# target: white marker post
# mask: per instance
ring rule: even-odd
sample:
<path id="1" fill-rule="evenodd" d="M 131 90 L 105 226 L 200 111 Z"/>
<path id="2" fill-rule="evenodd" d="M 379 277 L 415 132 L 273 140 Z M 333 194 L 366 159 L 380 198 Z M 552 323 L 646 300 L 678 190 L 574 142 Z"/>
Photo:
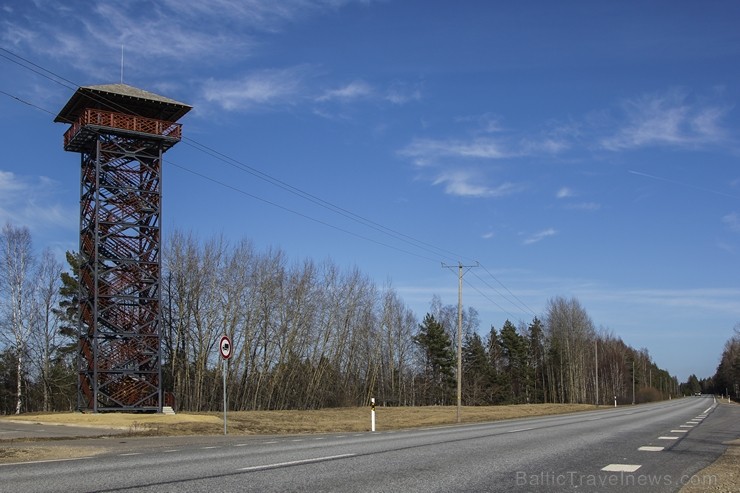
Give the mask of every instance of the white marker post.
<path id="1" fill-rule="evenodd" d="M 375 414 L 375 398 L 371 398 L 371 432 L 375 432 L 376 427 Z"/>
<path id="2" fill-rule="evenodd" d="M 227 401 L 226 380 L 226 376 L 228 368 L 228 360 L 232 353 L 232 347 L 230 339 L 227 335 L 222 335 L 219 346 L 221 355 L 224 361 L 223 376 L 223 402 L 224 424 L 224 435 L 227 435 Z"/>
<path id="3" fill-rule="evenodd" d="M 618 397 L 614 396 L 614 406 L 616 409 L 617 405 L 617 398 Z"/>

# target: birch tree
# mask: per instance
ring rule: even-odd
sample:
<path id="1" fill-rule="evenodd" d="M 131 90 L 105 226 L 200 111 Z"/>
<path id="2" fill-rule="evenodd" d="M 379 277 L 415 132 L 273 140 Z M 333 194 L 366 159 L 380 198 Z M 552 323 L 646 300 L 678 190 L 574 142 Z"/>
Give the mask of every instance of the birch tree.
<path id="1" fill-rule="evenodd" d="M 31 236 L 27 227 L 15 227 L 8 222 L 0 232 L 0 301 L 2 305 L 2 337 L 13 349 L 16 360 L 16 397 L 15 414 L 21 414 L 23 400 L 23 383 L 25 374 L 27 350 L 32 327 L 32 287 L 30 279 L 34 264 Z"/>

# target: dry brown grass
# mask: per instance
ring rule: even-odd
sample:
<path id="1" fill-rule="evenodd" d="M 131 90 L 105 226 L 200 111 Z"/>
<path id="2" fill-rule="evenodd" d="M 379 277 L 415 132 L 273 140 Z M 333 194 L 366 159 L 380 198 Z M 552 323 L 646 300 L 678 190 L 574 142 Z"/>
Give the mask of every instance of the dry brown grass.
<path id="1" fill-rule="evenodd" d="M 302 434 L 336 432 L 353 432 L 368 431 L 370 427 L 370 407 L 357 408 L 343 408 L 306 411 L 255 411 L 229 412 L 227 416 L 229 434 Z M 223 413 L 182 413 L 174 415 L 126 413 L 103 413 L 93 414 L 71 413 L 55 413 L 50 414 L 22 415 L 20 420 L 37 423 L 53 423 L 127 430 L 129 434 L 196 435 L 218 434 L 223 432 Z M 385 430 L 444 425 L 456 423 L 456 406 L 434 406 L 430 407 L 376 407 L 376 430 Z M 548 404 L 529 405 L 462 407 L 462 423 L 468 423 L 575 412 L 597 409 L 592 405 Z"/>
<path id="2" fill-rule="evenodd" d="M 104 452 L 105 448 L 99 447 L 54 446 L 53 447 L 41 446 L 22 446 L 15 444 L 11 446 L 0 446 L 0 464 L 5 463 L 11 463 L 37 461 L 55 460 L 93 456 Z"/>

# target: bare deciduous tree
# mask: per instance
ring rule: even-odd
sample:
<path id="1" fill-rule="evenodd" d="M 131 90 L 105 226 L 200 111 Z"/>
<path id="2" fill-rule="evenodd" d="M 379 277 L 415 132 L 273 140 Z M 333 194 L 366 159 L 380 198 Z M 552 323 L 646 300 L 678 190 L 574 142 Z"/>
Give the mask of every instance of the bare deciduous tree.
<path id="1" fill-rule="evenodd" d="M 32 328 L 32 287 L 30 277 L 33 269 L 34 259 L 32 252 L 31 236 L 27 227 L 15 227 L 8 222 L 0 232 L 0 301 L 2 305 L 2 321 L 4 329 L 0 333 L 6 342 L 13 348 L 16 359 L 16 400 L 15 413 L 20 414 L 23 402 L 23 382 L 28 344 Z"/>

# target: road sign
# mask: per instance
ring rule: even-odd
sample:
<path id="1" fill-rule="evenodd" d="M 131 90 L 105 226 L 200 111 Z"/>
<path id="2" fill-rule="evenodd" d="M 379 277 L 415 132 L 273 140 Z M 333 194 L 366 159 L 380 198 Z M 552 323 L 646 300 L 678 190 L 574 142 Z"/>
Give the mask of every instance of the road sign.
<path id="1" fill-rule="evenodd" d="M 231 342 L 228 336 L 223 335 L 220 340 L 220 352 L 223 359 L 229 359 L 232 353 L 232 347 Z"/>

